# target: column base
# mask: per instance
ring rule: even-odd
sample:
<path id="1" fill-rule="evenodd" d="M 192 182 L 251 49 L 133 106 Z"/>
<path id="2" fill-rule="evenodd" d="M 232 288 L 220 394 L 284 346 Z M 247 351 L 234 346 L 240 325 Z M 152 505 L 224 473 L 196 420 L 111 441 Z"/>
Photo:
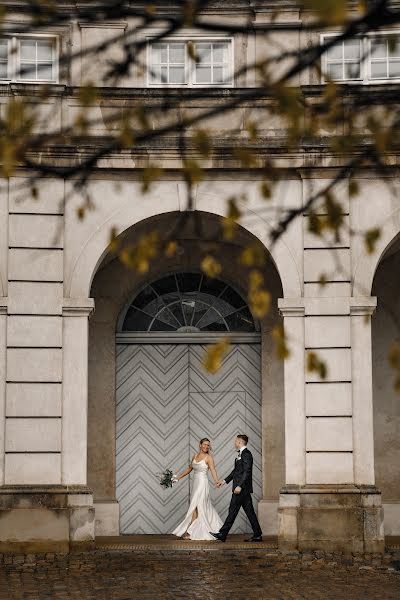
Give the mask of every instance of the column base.
<path id="1" fill-rule="evenodd" d="M 92 492 L 85 487 L 43 486 L 10 486 L 0 488 L 0 553 L 17 553 L 68 552 L 73 548 L 87 549 L 94 546 L 94 527 L 95 519 Z"/>
<path id="2" fill-rule="evenodd" d="M 341 486 L 323 485 L 312 485 L 300 486 L 288 485 L 281 489 L 278 512 L 278 538 L 279 548 L 283 550 L 311 551 L 315 550 L 334 551 L 349 553 L 384 553 L 384 544 L 383 510 L 380 491 L 373 486 L 365 486 L 345 485 Z"/>

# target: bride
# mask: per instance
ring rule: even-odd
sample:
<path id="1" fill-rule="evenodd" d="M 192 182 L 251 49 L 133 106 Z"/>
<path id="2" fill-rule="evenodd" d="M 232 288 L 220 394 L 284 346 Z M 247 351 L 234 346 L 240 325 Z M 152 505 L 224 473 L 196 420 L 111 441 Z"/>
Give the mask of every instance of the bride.
<path id="1" fill-rule="evenodd" d="M 172 533 L 177 536 L 183 539 L 198 540 L 214 540 L 209 531 L 219 531 L 222 524 L 221 520 L 211 501 L 208 477 L 208 471 L 210 471 L 216 484 L 219 482 L 214 464 L 213 458 L 210 454 L 210 440 L 203 438 L 199 444 L 199 453 L 193 456 L 191 463 L 187 469 L 180 475 L 174 478 L 177 482 L 194 470 L 193 490 L 188 511 L 184 519 Z"/>

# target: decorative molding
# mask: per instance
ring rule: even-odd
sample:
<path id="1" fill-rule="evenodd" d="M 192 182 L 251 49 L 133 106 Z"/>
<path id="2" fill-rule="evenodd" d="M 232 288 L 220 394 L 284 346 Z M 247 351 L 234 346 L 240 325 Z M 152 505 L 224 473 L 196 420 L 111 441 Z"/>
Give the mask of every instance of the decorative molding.
<path id="1" fill-rule="evenodd" d="M 377 304 L 377 298 L 375 297 L 365 296 L 367 297 L 354 297 L 350 298 L 350 316 L 371 316 L 375 312 Z"/>
<path id="2" fill-rule="evenodd" d="M 99 28 L 104 29 L 104 28 L 111 29 L 121 29 L 126 30 L 129 24 L 125 21 L 120 22 L 91 22 L 93 23 L 87 22 L 78 22 L 78 26 L 80 29 L 89 28 L 95 28 L 95 29 Z"/>
<path id="3" fill-rule="evenodd" d="M 228 339 L 231 344 L 256 344 L 261 342 L 261 337 L 260 333 L 226 333 L 222 332 L 212 333 L 206 332 L 192 333 L 168 332 L 164 334 L 161 332 L 120 332 L 116 334 L 116 343 L 119 344 L 209 344 L 217 342 L 223 338 Z"/>
<path id="4" fill-rule="evenodd" d="M 304 298 L 279 298 L 278 301 L 278 307 L 280 314 L 284 317 L 304 317 L 305 313 Z"/>
<path id="5" fill-rule="evenodd" d="M 63 300 L 62 315 L 65 317 L 89 317 L 94 311 L 95 307 L 94 298 L 64 298 Z"/>

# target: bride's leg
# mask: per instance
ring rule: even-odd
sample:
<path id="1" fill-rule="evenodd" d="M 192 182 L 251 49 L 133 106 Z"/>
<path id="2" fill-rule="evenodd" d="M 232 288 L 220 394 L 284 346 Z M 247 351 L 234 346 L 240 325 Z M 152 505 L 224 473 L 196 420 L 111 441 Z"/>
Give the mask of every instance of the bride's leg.
<path id="1" fill-rule="evenodd" d="M 194 511 L 192 513 L 192 518 L 191 525 L 198 517 L 198 513 L 197 506 Z M 188 532 L 184 532 L 186 533 L 182 536 L 182 539 L 190 539 L 190 535 Z"/>

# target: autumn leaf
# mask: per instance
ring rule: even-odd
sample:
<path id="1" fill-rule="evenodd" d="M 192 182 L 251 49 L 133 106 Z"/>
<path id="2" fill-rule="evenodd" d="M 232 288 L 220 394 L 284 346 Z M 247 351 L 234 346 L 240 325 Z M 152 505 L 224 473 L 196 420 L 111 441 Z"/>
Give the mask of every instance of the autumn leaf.
<path id="1" fill-rule="evenodd" d="M 228 338 L 224 338 L 214 344 L 209 346 L 206 351 L 203 361 L 203 365 L 206 370 L 211 373 L 215 373 L 222 367 L 223 360 L 229 349 L 230 345 Z"/>
<path id="2" fill-rule="evenodd" d="M 161 168 L 156 165 L 150 164 L 143 169 L 142 176 L 142 193 L 148 193 L 150 189 L 152 183 L 153 183 L 162 175 L 163 171 Z"/>
<path id="3" fill-rule="evenodd" d="M 98 92 L 96 88 L 92 82 L 86 82 L 80 87 L 79 87 L 77 95 L 78 100 L 84 107 L 88 107 L 94 104 L 98 97 Z"/>
<path id="4" fill-rule="evenodd" d="M 265 289 L 264 278 L 260 271 L 253 269 L 249 275 L 249 291 L 248 296 L 250 308 L 253 314 L 257 318 L 263 318 L 269 311 L 271 303 L 271 295 L 269 291 Z"/>
<path id="5" fill-rule="evenodd" d="M 211 143 L 211 139 L 207 130 L 203 129 L 196 129 L 193 135 L 193 143 L 196 148 L 202 157 L 207 158 L 210 154 L 212 147 Z"/>
<path id="6" fill-rule="evenodd" d="M 204 257 L 201 263 L 201 268 L 204 273 L 209 277 L 214 278 L 218 276 L 221 272 L 222 268 L 219 262 L 215 258 L 210 255 Z"/>
<path id="7" fill-rule="evenodd" d="M 288 358 L 290 354 L 286 338 L 284 333 L 284 329 L 282 325 L 276 325 L 272 330 L 272 336 L 274 340 L 275 344 L 275 352 L 278 359 L 284 360 Z"/>
<path id="8" fill-rule="evenodd" d="M 364 241 L 368 254 L 372 254 L 375 250 L 377 241 L 379 240 L 381 236 L 381 232 L 380 228 L 374 228 L 370 229 L 364 233 Z"/>
<path id="9" fill-rule="evenodd" d="M 327 368 L 326 363 L 320 360 L 315 352 L 309 351 L 307 354 L 307 368 L 306 366 L 308 372 L 315 372 L 322 380 L 326 379 L 327 375 Z"/>
<path id="10" fill-rule="evenodd" d="M 266 257 L 264 249 L 262 245 L 257 242 L 243 249 L 240 255 L 240 262 L 244 265 L 248 267 L 260 267 L 264 265 Z"/>
<path id="11" fill-rule="evenodd" d="M 165 247 L 165 255 L 169 258 L 173 257 L 175 255 L 178 248 L 178 245 L 176 241 L 172 240 L 171 240 L 169 241 L 168 241 Z"/>

